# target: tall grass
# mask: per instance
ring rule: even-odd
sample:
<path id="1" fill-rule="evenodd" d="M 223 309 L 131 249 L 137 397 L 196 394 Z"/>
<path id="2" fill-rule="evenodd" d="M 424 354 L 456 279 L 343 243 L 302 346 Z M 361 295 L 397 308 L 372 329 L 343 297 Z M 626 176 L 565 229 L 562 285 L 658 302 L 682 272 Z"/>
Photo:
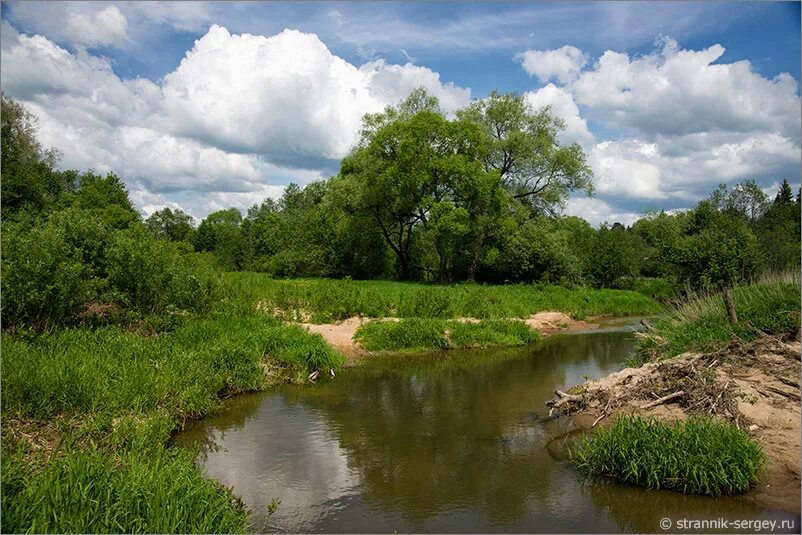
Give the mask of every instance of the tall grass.
<path id="1" fill-rule="evenodd" d="M 706 419 L 691 418 L 684 422 L 680 421 L 670 424 L 635 416 L 625 416 L 617 419 L 609 428 L 597 430 L 593 435 L 585 438 L 571 454 L 572 460 L 580 470 L 593 475 L 613 477 L 623 482 L 654 489 L 663 488 L 677 490 L 685 493 L 715 496 L 743 493 L 755 483 L 761 473 L 765 459 L 761 448 L 744 432 L 729 424 Z"/>
<path id="2" fill-rule="evenodd" d="M 113 326 L 98 329 L 76 328 L 35 335 L 4 333 L 2 366 L 3 388 L 2 501 L 3 527 L 10 532 L 212 532 L 243 531 L 248 517 L 243 507 L 222 488 L 204 478 L 191 453 L 164 449 L 167 440 L 184 419 L 202 416 L 218 408 L 220 395 L 261 389 L 273 382 L 305 376 L 312 369 L 338 368 L 345 360 L 316 335 L 296 326 L 287 326 L 272 318 L 224 316 L 213 319 L 187 318 L 171 332 L 148 337 Z M 52 449 L 46 456 L 38 454 L 35 445 L 49 444 Z M 34 433 L 16 432 L 15 427 L 28 425 Z"/>
<path id="3" fill-rule="evenodd" d="M 371 321 L 361 326 L 357 331 L 354 338 L 370 351 L 389 350 L 420 349 L 451 349 L 514 346 L 536 342 L 540 335 L 521 321 L 507 320 L 484 320 L 477 322 L 465 322 L 427 318 L 407 318 L 397 321 Z"/>
<path id="4" fill-rule="evenodd" d="M 550 310 L 562 311 L 578 319 L 596 315 L 624 316 L 653 314 L 662 311 L 662 306 L 652 299 L 637 292 L 624 290 L 602 290 L 580 287 L 571 289 L 559 286 L 541 285 L 505 285 L 501 286 L 468 284 L 445 286 L 384 281 L 364 281 L 317 279 L 296 279 L 286 280 L 272 279 L 267 274 L 241 272 L 223 274 L 224 299 L 219 308 L 244 312 L 257 306 L 263 310 L 279 313 L 284 319 L 297 320 L 302 319 L 320 323 L 341 320 L 352 316 L 418 318 L 449 318 L 470 317 L 485 319 L 526 318 L 539 311 Z"/>
<path id="5" fill-rule="evenodd" d="M 205 478 L 196 465 L 191 452 L 180 450 L 164 450 L 144 455 L 131 451 L 119 456 L 110 456 L 105 452 L 96 450 L 69 453 L 52 461 L 36 472 L 17 454 L 4 454 L 2 464 L 3 503 L 3 526 L 6 532 L 57 533 L 209 533 L 244 532 L 249 518 L 242 505 L 217 484 Z"/>
<path id="6" fill-rule="evenodd" d="M 638 352 L 641 360 L 656 358 L 669 358 L 687 351 L 705 351 L 713 349 L 735 337 L 750 341 L 764 333 L 772 335 L 786 336 L 795 334 L 800 327 L 800 286 L 799 273 L 786 272 L 765 278 L 754 284 L 738 287 L 733 290 L 735 305 L 739 321 L 735 325 L 728 322 L 723 299 L 720 294 L 695 294 L 673 308 L 666 317 L 657 323 L 653 332 L 649 333 L 640 344 Z"/>

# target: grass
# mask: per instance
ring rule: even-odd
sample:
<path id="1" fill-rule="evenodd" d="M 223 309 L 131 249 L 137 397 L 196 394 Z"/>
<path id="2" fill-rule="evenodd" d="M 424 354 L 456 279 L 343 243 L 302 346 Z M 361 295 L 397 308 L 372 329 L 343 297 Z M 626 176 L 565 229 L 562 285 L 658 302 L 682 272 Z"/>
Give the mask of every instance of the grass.
<path id="1" fill-rule="evenodd" d="M 461 284 L 448 286 L 384 281 L 365 281 L 318 279 L 272 279 L 267 274 L 239 272 L 223 274 L 224 301 L 222 307 L 243 312 L 257 306 L 263 310 L 277 313 L 285 319 L 296 321 L 301 320 L 324 323 L 345 319 L 351 316 L 453 319 L 463 317 L 486 319 L 526 318 L 539 311 L 551 310 L 564 312 L 577 319 L 598 315 L 619 316 L 656 314 L 664 308 L 651 298 L 635 291 L 598 289 L 579 287 L 571 289 L 547 285 L 501 285 Z"/>
<path id="2" fill-rule="evenodd" d="M 723 299 L 720 294 L 693 296 L 671 310 L 664 319 L 657 322 L 654 330 L 641 342 L 636 359 L 628 364 L 634 364 L 652 359 L 669 358 L 688 351 L 707 351 L 715 349 L 736 337 L 750 342 L 764 333 L 781 336 L 795 335 L 800 325 L 800 288 L 799 273 L 789 273 L 770 276 L 755 284 L 734 288 L 733 293 L 739 322 L 733 325 L 728 322 Z"/>
<path id="3" fill-rule="evenodd" d="M 693 418 L 668 424 L 635 416 L 625 416 L 617 419 L 609 428 L 597 430 L 593 435 L 585 438 L 571 454 L 572 460 L 580 470 L 592 475 L 613 477 L 619 481 L 653 489 L 671 489 L 690 494 L 717 496 L 743 493 L 752 487 L 761 473 L 765 460 L 762 450 L 746 433 L 728 424 L 708 419 Z"/>
<path id="4" fill-rule="evenodd" d="M 484 320 L 476 322 L 465 322 L 428 318 L 406 318 L 398 321 L 371 321 L 361 326 L 357 331 L 354 338 L 370 351 L 391 351 L 417 349 L 451 349 L 497 347 L 525 345 L 539 340 L 539 334 L 521 321 L 509 320 Z"/>
<path id="5" fill-rule="evenodd" d="M 3 441 L 2 446 L 2 499 L 3 527 L 10 532 L 239 532 L 246 527 L 248 516 L 242 505 L 218 485 L 204 478 L 191 452 L 174 451 L 165 444 L 185 419 L 201 417 L 217 409 L 222 396 L 264 388 L 272 383 L 303 378 L 312 369 L 338 368 L 345 360 L 321 340 L 300 327 L 282 325 L 278 319 L 252 316 L 238 317 L 222 315 L 215 318 L 184 318 L 172 331 L 146 336 L 117 327 L 66 329 L 46 334 L 3 333 L 2 388 Z"/>

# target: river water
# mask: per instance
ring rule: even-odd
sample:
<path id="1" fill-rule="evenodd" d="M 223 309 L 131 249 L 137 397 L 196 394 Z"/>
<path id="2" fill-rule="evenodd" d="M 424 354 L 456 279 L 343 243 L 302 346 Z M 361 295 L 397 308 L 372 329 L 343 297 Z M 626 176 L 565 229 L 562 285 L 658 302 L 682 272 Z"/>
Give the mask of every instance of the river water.
<path id="1" fill-rule="evenodd" d="M 799 518 L 761 507 L 744 497 L 717 499 L 687 496 L 668 491 L 651 491 L 582 477 L 565 457 L 567 441 L 576 436 L 566 418 L 548 419 L 544 403 L 556 390 L 619 370 L 636 343 L 633 331 L 625 328 L 592 333 L 553 336 L 536 345 L 524 348 L 441 352 L 411 357 L 378 357 L 357 368 L 344 370 L 334 379 L 315 386 L 284 386 L 266 393 L 240 396 L 226 402 L 223 412 L 192 424 L 175 438 L 178 445 L 200 448 L 199 461 L 208 475 L 230 487 L 255 512 L 253 531 L 304 532 L 661 532 L 660 519 L 756 519 L 778 520 Z M 281 501 L 276 511 L 266 523 L 266 505 L 275 498 Z M 714 532 L 754 530 L 713 529 Z"/>

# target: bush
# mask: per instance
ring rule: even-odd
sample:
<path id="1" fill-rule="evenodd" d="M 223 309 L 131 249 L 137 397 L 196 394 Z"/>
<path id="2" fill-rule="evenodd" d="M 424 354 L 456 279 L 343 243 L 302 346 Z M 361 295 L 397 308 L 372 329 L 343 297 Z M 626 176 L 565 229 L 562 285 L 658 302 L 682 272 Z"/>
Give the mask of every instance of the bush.
<path id="1" fill-rule="evenodd" d="M 182 309 L 200 311 L 206 310 L 210 307 L 215 291 L 214 279 L 212 273 L 181 254 L 177 245 L 171 242 L 153 238 L 141 225 L 136 228 L 116 233 L 108 249 L 108 275 L 111 288 L 123 294 L 128 304 L 139 310 L 157 313 L 171 307 Z"/>
<path id="2" fill-rule="evenodd" d="M 139 313 L 163 312 L 169 308 L 204 312 L 211 307 L 217 286 L 212 270 L 195 259 L 196 255 L 185 254 L 186 246 L 154 238 L 140 223 L 127 230 L 114 230 L 90 211 L 72 207 L 34 223 L 9 223 L 4 226 L 2 236 L 3 253 L 2 264 L 3 310 L 4 327 L 14 326 L 44 329 L 54 326 L 75 323 L 91 303 L 127 305 Z"/>
<path id="3" fill-rule="evenodd" d="M 62 323 L 68 318 L 72 318 L 92 300 L 103 286 L 103 281 L 96 276 L 96 270 L 84 261 L 82 251 L 76 247 L 68 228 L 49 223 L 30 227 L 14 224 L 4 224 L 2 235 L 3 263 L 2 267 L 3 327 L 28 325 L 33 326 L 47 327 Z"/>
<path id="4" fill-rule="evenodd" d="M 692 494 L 716 496 L 742 493 L 750 489 L 761 473 L 765 459 L 761 448 L 744 432 L 729 424 L 693 417 L 684 422 L 680 421 L 670 424 L 635 416 L 625 416 L 617 419 L 609 428 L 597 430 L 594 434 L 582 440 L 577 448 L 571 451 L 571 458 L 580 470 L 593 475 L 613 477 L 623 482 L 654 489 L 665 488 Z"/>

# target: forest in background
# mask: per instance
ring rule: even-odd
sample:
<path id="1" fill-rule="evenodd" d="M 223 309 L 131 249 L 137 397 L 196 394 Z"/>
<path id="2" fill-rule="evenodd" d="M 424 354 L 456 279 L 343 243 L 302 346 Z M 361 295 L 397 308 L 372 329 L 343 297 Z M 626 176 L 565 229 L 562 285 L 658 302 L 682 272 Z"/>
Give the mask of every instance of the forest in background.
<path id="1" fill-rule="evenodd" d="M 144 220 L 131 203 L 122 180 L 114 174 L 57 170 L 58 154 L 37 142 L 35 119 L 23 106 L 4 96 L 2 104 L 3 325 L 43 327 L 112 316 L 121 310 L 156 314 L 169 309 L 202 311 L 209 308 L 216 294 L 216 271 L 257 271 L 277 277 L 316 277 L 405 280 L 433 282 L 541 283 L 639 290 L 656 298 L 669 298 L 686 289 L 716 290 L 800 265 L 800 197 L 785 180 L 773 200 L 753 181 L 718 188 L 692 209 L 675 213 L 652 212 L 629 226 L 605 223 L 597 229 L 579 217 L 560 215 L 570 194 L 593 192 L 592 175 L 580 145 L 562 145 L 557 139 L 564 124 L 547 109 L 531 110 L 520 95 L 495 93 L 448 118 L 427 92 L 418 89 L 397 106 L 364 117 L 360 138 L 334 177 L 301 187 L 291 183 L 279 200 L 267 199 L 242 214 L 236 207 L 211 213 L 197 225 L 191 216 L 177 209 L 163 208 Z"/>

